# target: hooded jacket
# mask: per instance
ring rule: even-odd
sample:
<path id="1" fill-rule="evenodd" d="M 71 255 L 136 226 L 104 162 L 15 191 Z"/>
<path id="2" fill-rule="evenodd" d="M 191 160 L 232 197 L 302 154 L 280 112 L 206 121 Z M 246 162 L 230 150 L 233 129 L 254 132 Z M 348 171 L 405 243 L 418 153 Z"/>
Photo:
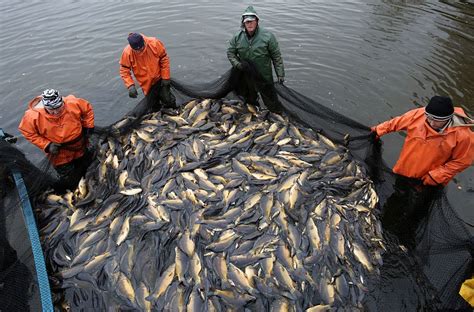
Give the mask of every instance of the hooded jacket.
<path id="1" fill-rule="evenodd" d="M 467 117 L 462 108 L 455 107 L 453 120 L 444 131 L 438 132 L 429 126 L 425 114 L 425 108 L 414 109 L 402 115 L 382 123 L 373 128 L 379 137 L 388 133 L 396 131 L 406 131 L 407 135 L 398 160 L 393 169 L 393 172 L 407 177 L 420 179 L 427 175 L 434 181 L 433 185 L 447 185 L 454 176 L 471 165 L 474 159 L 474 134 L 469 127 L 474 126 L 473 120 Z"/>
<path id="2" fill-rule="evenodd" d="M 51 142 L 66 145 L 58 150 L 60 151 L 55 155 L 48 154 L 54 166 L 66 164 L 80 157 L 84 154 L 86 141 L 82 138 L 82 132 L 83 128 L 94 128 L 94 113 L 91 104 L 86 100 L 70 95 L 63 98 L 64 104 L 64 108 L 61 114 L 57 115 L 48 114 L 41 101 L 41 96 L 35 98 L 31 100 L 19 126 L 20 131 L 26 139 L 44 151 Z"/>
<path id="3" fill-rule="evenodd" d="M 272 33 L 257 25 L 254 35 L 250 38 L 248 37 L 244 27 L 230 40 L 228 49 L 227 50 L 227 56 L 233 67 L 236 67 L 242 60 L 246 60 L 254 62 L 263 78 L 269 83 L 273 83 L 272 66 L 272 62 L 278 77 L 284 78 L 285 75 L 283 62 L 278 43 L 275 37 Z M 259 18 L 252 6 L 249 6 L 242 15 L 253 15 Z"/>
<path id="4" fill-rule="evenodd" d="M 170 65 L 166 50 L 162 42 L 156 38 L 143 36 L 145 43 L 144 50 L 139 52 L 134 50 L 128 44 L 124 49 L 120 61 L 120 75 L 127 89 L 134 84 L 134 83 L 131 73 L 132 70 L 135 77 L 142 89 L 145 95 L 147 95 L 155 83 L 161 79 L 170 79 Z"/>

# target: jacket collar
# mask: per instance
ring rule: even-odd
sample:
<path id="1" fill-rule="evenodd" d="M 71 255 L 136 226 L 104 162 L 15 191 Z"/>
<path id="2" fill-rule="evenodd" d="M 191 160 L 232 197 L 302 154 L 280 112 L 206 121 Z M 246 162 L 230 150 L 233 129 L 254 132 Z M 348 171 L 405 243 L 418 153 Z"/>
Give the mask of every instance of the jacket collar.
<path id="1" fill-rule="evenodd" d="M 470 118 L 467 116 L 459 114 L 455 112 L 452 121 L 452 125 L 449 127 L 474 127 L 474 120 Z"/>
<path id="2" fill-rule="evenodd" d="M 30 110 L 32 110 L 38 113 L 48 119 L 57 119 L 63 116 L 65 112 L 65 108 L 60 115 L 52 115 L 47 112 L 44 107 L 41 100 L 41 96 L 38 96 L 31 100 L 28 106 Z M 64 106 L 67 103 L 63 103 Z"/>

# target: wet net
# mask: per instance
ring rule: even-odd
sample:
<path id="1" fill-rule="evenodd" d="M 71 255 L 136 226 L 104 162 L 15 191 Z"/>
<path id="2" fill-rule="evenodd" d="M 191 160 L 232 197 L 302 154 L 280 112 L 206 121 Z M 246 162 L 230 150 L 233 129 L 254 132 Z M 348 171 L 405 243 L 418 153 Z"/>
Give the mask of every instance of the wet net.
<path id="1" fill-rule="evenodd" d="M 321 311 L 339 308 L 376 311 L 447 310 L 470 310 L 458 293 L 461 283 L 472 275 L 473 242 L 466 225 L 451 207 L 443 190 L 419 187 L 418 182 L 395 176 L 382 160 L 382 147 L 370 133 L 370 128 L 342 115 L 283 85 L 264 86 L 276 94 L 285 112 L 275 114 L 255 105 L 244 85 L 261 87 L 264 83 L 250 64 L 246 73 L 232 69 L 213 82 L 189 85 L 173 79 L 171 88 L 179 108 L 163 108 L 157 112 L 157 99 L 153 96 L 144 99 L 120 120 L 106 127 L 97 127 L 92 143 L 94 156 L 82 180 L 76 177 L 77 188 L 66 191 L 46 160 L 40 168 L 35 167 L 11 144 L 0 142 L 3 189 L 0 220 L 1 252 L 7 254 L 0 263 L 0 283 L 3 287 L 1 302 L 14 309 L 29 301 L 18 297 L 21 288 L 34 289 L 35 283 L 30 251 L 20 251 L 16 248 L 23 226 L 11 226 L 9 221 L 20 209 L 10 177 L 11 168 L 17 168 L 24 176 L 36 213 L 56 307 L 77 310 L 102 310 L 108 307 L 134 310 L 164 310 L 179 306 L 195 310 L 270 310 L 277 307 L 303 311 L 312 307 Z M 158 83 L 150 94 L 160 93 L 162 86 Z"/>

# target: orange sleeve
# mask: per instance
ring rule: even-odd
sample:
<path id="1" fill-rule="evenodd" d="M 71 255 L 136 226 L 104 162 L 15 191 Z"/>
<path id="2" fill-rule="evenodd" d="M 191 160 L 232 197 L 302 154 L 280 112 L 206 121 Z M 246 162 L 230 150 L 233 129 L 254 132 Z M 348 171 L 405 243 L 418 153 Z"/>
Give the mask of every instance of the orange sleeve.
<path id="1" fill-rule="evenodd" d="M 122 53 L 120 61 L 120 75 L 127 89 L 132 85 L 134 85 L 134 82 L 131 73 L 131 68 L 132 66 L 130 60 L 130 55 L 129 46 L 125 47 Z"/>
<path id="2" fill-rule="evenodd" d="M 86 128 L 93 128 L 94 126 L 94 113 L 92 105 L 87 101 L 83 99 L 79 98 L 78 99 L 78 103 L 81 110 L 81 122 L 83 127 Z"/>
<path id="3" fill-rule="evenodd" d="M 158 54 L 160 68 L 161 76 L 162 79 L 170 79 L 170 62 L 164 45 L 160 40 L 156 39 L 156 41 L 154 42 L 158 49 L 157 49 L 159 52 L 159 56 Z"/>
<path id="4" fill-rule="evenodd" d="M 418 110 L 419 109 L 415 109 L 407 112 L 407 113 L 384 122 L 374 127 L 371 128 L 376 130 L 377 136 L 382 136 L 388 133 L 404 130 L 406 130 L 410 124 L 412 124 L 414 118 Z"/>
<path id="5" fill-rule="evenodd" d="M 26 111 L 24 116 L 20 122 L 19 129 L 23 136 L 29 141 L 35 145 L 39 148 L 43 150 L 51 143 L 51 141 L 40 135 L 37 130 L 36 120 L 35 115 L 37 113 L 30 111 Z"/>
<path id="6" fill-rule="evenodd" d="M 454 148 L 453 151 L 451 160 L 440 166 L 430 171 L 429 172 L 430 177 L 439 184 L 447 185 L 450 180 L 456 175 L 468 167 L 473 163 L 474 157 L 474 138 L 473 133 L 469 130 L 468 134 L 460 134 L 461 138 Z"/>

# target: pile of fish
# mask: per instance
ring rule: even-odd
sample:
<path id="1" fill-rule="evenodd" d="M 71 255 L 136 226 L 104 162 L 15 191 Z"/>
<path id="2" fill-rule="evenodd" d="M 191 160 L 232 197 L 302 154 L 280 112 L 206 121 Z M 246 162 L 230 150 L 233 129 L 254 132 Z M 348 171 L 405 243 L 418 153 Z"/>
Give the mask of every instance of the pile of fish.
<path id="1" fill-rule="evenodd" d="M 345 147 L 337 145 L 323 135 L 299 126 L 287 118 L 237 101 L 225 100 L 194 100 L 176 110 L 169 110 L 144 116 L 137 127 L 124 136 L 103 138 L 98 147 L 98 155 L 77 189 L 62 196 L 49 194 L 38 208 L 43 245 L 55 289 L 72 293 L 65 305 L 74 310 L 92 300 L 99 307 L 112 310 L 171 311 L 325 311 L 338 309 L 363 310 L 368 279 L 378 278 L 384 250 L 381 226 L 374 209 L 378 199 L 372 183 Z"/>

